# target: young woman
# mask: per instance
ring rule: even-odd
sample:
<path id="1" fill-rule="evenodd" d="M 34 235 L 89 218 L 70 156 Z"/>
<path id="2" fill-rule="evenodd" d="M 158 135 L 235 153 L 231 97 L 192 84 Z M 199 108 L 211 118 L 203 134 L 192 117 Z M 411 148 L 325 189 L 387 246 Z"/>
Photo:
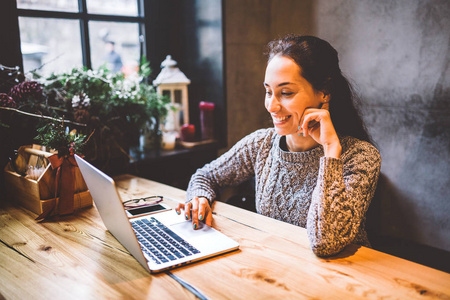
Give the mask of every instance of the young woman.
<path id="1" fill-rule="evenodd" d="M 251 178 L 255 177 L 256 207 L 258 213 L 306 228 L 313 252 L 319 256 L 330 256 L 339 252 L 350 243 L 370 246 L 364 227 L 365 215 L 375 191 L 381 163 L 379 152 L 372 144 L 355 104 L 351 87 L 340 71 L 337 52 L 329 43 L 316 37 L 290 35 L 268 44 L 268 62 L 265 75 L 264 86 L 266 91 L 265 106 L 272 118 L 274 127 L 257 131 L 245 137 L 219 158 L 201 168 L 192 176 L 187 192 L 187 202 L 178 206 L 177 213 L 184 211 L 186 219 L 192 219 L 194 230 L 198 227 L 199 220 L 212 225 L 211 203 L 220 187 L 236 185 Z"/>

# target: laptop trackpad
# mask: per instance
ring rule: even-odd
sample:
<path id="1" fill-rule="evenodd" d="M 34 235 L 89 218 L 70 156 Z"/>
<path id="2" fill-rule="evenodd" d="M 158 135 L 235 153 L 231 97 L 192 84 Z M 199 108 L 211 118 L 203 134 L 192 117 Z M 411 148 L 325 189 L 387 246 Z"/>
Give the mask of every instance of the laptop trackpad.
<path id="1" fill-rule="evenodd" d="M 186 239 L 192 238 L 194 237 L 198 237 L 198 236 L 213 232 L 212 228 L 208 226 L 201 222 L 199 222 L 199 229 L 195 230 L 192 227 L 192 222 L 188 221 L 183 221 L 183 222 L 171 225 L 170 224 L 170 228 L 180 236 Z"/>

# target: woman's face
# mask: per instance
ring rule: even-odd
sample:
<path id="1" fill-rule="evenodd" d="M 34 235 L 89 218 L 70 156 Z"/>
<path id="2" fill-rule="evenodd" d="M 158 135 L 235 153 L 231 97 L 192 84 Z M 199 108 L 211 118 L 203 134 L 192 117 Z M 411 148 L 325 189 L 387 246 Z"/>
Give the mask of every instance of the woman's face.
<path id="1" fill-rule="evenodd" d="M 322 102 L 323 93 L 315 91 L 311 84 L 307 80 L 301 76 L 301 68 L 289 57 L 277 55 L 268 64 L 266 69 L 264 85 L 266 90 L 265 105 L 266 109 L 271 115 L 276 132 L 281 135 L 297 134 L 296 133 L 304 112 L 306 108 L 319 108 Z"/>

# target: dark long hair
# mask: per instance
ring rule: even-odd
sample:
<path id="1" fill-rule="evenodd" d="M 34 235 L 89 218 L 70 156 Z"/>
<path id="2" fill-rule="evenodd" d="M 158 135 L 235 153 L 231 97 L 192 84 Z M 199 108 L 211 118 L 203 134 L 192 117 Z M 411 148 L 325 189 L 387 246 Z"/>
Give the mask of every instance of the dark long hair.
<path id="1" fill-rule="evenodd" d="M 342 136 L 351 136 L 374 144 L 364 124 L 359 108 L 359 99 L 356 95 L 351 85 L 342 73 L 339 66 L 338 53 L 329 43 L 317 37 L 311 36 L 288 35 L 284 37 L 273 41 L 268 44 L 267 56 L 269 61 L 274 57 L 278 55 L 289 57 L 294 60 L 301 69 L 301 74 L 313 87 L 317 91 L 321 91 L 330 96 L 329 109 L 333 124 L 338 134 Z"/>

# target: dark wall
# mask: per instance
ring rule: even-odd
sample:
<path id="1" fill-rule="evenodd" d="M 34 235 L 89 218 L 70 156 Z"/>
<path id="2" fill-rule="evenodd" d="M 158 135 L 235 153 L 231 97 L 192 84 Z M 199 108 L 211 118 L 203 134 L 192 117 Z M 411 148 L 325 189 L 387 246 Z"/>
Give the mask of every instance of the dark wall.
<path id="1" fill-rule="evenodd" d="M 22 66 L 22 57 L 20 54 L 20 42 L 17 38 L 19 30 L 16 8 L 16 1 L 7 0 L 1 3 L 0 8 L 0 39 L 1 43 L 0 52 L 0 64 L 7 66 Z M 10 87 L 2 84 L 0 86 L 0 92 L 9 92 Z"/>
<path id="2" fill-rule="evenodd" d="M 19 30 L 18 21 L 16 11 L 16 1 L 9 0 L 1 2 L 0 6 L 0 64 L 9 67 L 22 66 L 22 57 L 20 54 L 20 42 L 17 38 Z M 16 149 L 17 143 L 26 144 L 32 136 L 33 132 L 25 132 L 21 136 L 13 133 L 2 125 L 0 125 L 0 170 L 3 174 L 3 168 L 6 164 L 9 156 L 12 156 L 12 149 Z M 8 71 L 0 70 L 0 93 L 8 93 L 14 84 L 7 72 Z M 0 175 L 0 200 L 2 200 L 4 193 L 4 188 L 3 175 Z"/>
<path id="3" fill-rule="evenodd" d="M 192 81 L 188 87 L 189 91 L 190 121 L 195 124 L 198 132 L 200 132 L 199 113 L 198 105 L 200 101 L 214 102 L 216 106 L 215 111 L 215 136 L 219 141 L 220 146 L 226 146 L 226 112 L 224 84 L 224 68 L 222 12 L 222 0 L 192 0 L 188 1 L 176 0 L 166 0 L 164 1 L 146 1 L 146 15 L 148 19 L 147 31 L 148 55 L 155 79 L 160 71 L 160 64 L 169 53 L 178 63 L 178 67 Z"/>
<path id="4" fill-rule="evenodd" d="M 228 147 L 232 146 L 244 136 L 260 128 L 273 126 L 272 121 L 264 106 L 265 91 L 263 85 L 266 62 L 264 54 L 266 44 L 271 40 L 288 33 L 304 33 L 313 31 L 313 0 L 285 0 L 281 1 L 273 0 L 224 0 L 225 28 L 226 81 L 228 128 Z"/>

